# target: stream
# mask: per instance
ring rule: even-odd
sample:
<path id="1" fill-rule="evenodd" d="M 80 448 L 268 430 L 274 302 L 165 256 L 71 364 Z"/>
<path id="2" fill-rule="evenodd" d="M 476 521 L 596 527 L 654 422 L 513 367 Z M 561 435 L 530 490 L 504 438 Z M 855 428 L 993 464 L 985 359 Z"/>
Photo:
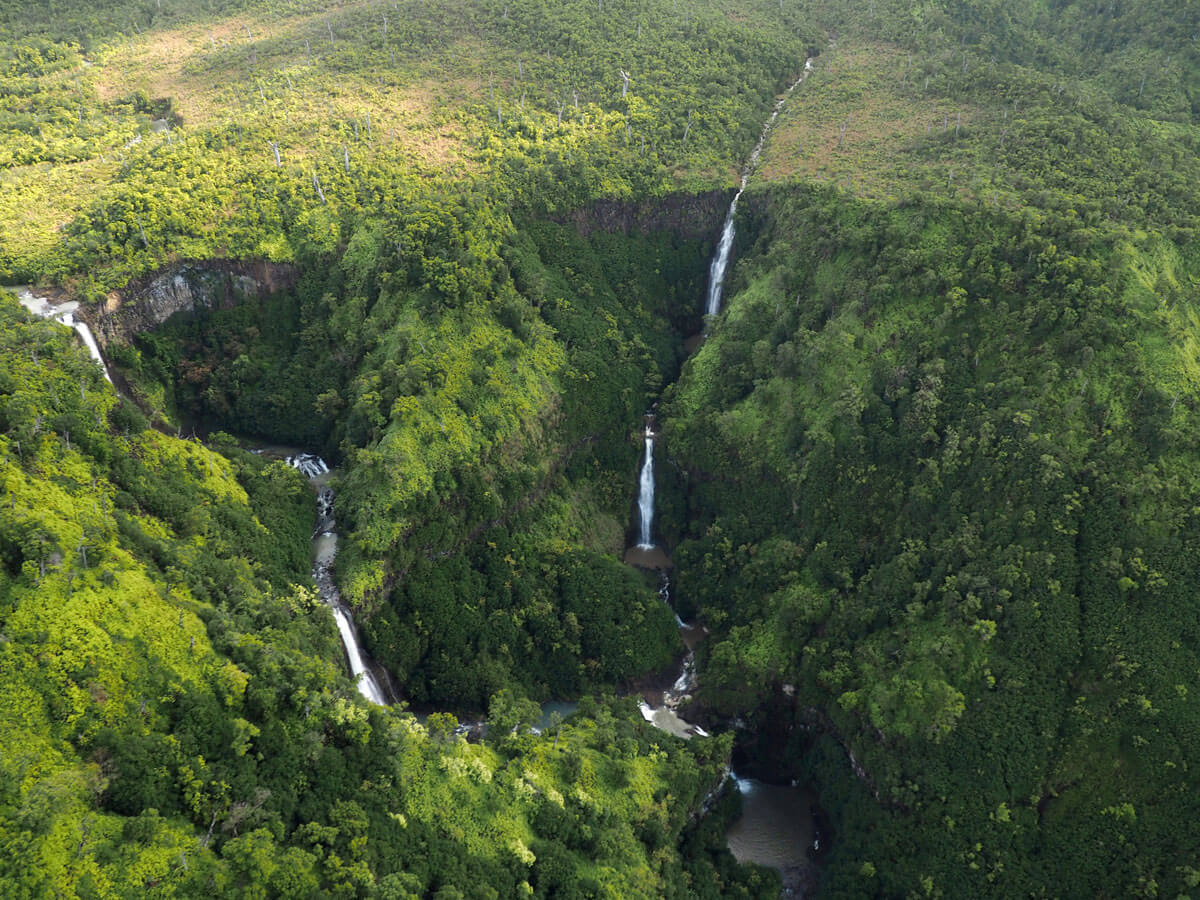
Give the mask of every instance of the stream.
<path id="1" fill-rule="evenodd" d="M 349 610 L 342 601 L 333 574 L 333 564 L 336 557 L 338 536 L 334 514 L 334 491 L 327 485 L 332 471 L 322 458 L 311 454 L 301 453 L 284 457 L 285 462 L 305 475 L 317 490 L 317 523 L 313 539 L 313 564 L 312 575 L 322 600 L 333 612 L 352 677 L 361 695 L 370 702 L 379 705 L 387 705 L 388 699 L 362 648 Z"/>
<path id="2" fill-rule="evenodd" d="M 21 305 L 32 314 L 41 318 L 56 321 L 74 330 L 79 337 L 92 358 L 100 367 L 106 380 L 112 383 L 109 372 L 93 334 L 86 322 L 75 319 L 75 313 L 79 307 L 77 300 L 54 305 L 48 298 L 35 295 L 30 288 L 18 288 L 17 297 Z"/>
<path id="3" fill-rule="evenodd" d="M 727 845 L 739 862 L 754 863 L 779 870 L 784 880 L 784 895 L 802 895 L 814 876 L 808 852 L 819 850 L 808 792 L 794 785 L 774 785 L 731 773 L 742 801 L 741 815 L 727 831 Z M 706 634 L 704 627 L 684 622 L 676 617 L 687 650 L 679 675 L 671 687 L 659 693 L 645 692 L 640 707 L 644 718 L 658 728 L 683 739 L 706 735 L 703 729 L 682 719 L 677 710 L 691 698 L 696 686 L 695 650 Z M 708 328 L 721 309 L 722 295 L 736 233 L 735 221 L 738 204 L 757 165 L 772 127 L 789 97 L 814 69 L 814 60 L 809 58 L 796 82 L 778 100 L 742 173 L 740 186 L 730 204 L 711 264 L 704 308 Z M 638 544 L 626 551 L 625 562 L 644 568 L 659 569 L 664 602 L 670 603 L 670 587 L 667 571 L 671 566 L 668 553 L 653 542 L 655 420 L 653 414 L 646 414 L 645 449 L 638 481 Z M 684 345 L 690 353 L 703 342 L 706 332 L 692 338 Z"/>
<path id="4" fill-rule="evenodd" d="M 705 305 L 705 316 L 712 317 L 719 313 L 725 277 L 735 237 L 735 218 L 738 204 L 758 163 L 771 130 L 787 100 L 812 72 L 814 67 L 813 57 L 806 60 L 800 76 L 777 101 L 743 170 L 740 185 L 730 205 L 714 257 L 710 266 L 710 276 Z"/>

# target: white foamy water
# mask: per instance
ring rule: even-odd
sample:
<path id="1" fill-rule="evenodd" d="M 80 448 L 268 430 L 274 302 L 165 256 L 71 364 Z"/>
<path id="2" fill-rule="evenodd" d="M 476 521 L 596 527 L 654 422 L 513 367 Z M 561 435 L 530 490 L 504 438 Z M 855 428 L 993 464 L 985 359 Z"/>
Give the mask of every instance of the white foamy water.
<path id="1" fill-rule="evenodd" d="M 299 471 L 315 483 L 318 489 L 317 503 L 318 521 L 313 543 L 313 577 L 322 599 L 332 610 L 352 676 L 361 695 L 374 704 L 387 705 L 386 696 L 372 670 L 369 661 L 361 647 L 350 612 L 342 602 L 332 574 L 332 568 L 337 552 L 337 538 L 333 491 L 322 483 L 330 468 L 322 458 L 313 454 L 301 453 L 285 457 L 285 462 Z"/>
<path id="2" fill-rule="evenodd" d="M 651 426 L 647 425 L 645 432 L 645 454 L 639 480 L 639 494 L 638 503 L 640 520 L 639 545 L 641 549 L 648 550 L 653 548 L 652 530 L 654 510 L 655 486 L 653 453 L 654 449 L 654 436 Z"/>
<path id="3" fill-rule="evenodd" d="M 42 318 L 53 320 L 73 329 L 81 339 L 90 356 L 100 367 L 106 380 L 113 383 L 98 345 L 90 328 L 85 321 L 75 319 L 75 314 L 79 307 L 78 302 L 73 301 L 55 305 L 46 298 L 35 295 L 28 288 L 18 292 L 18 299 L 22 306 L 33 314 Z"/>
<path id="4" fill-rule="evenodd" d="M 794 91 L 813 71 L 813 58 L 808 58 L 802 73 L 777 102 L 761 133 L 759 140 L 753 150 L 743 171 L 739 188 L 732 201 L 725 219 L 717 250 L 710 266 L 710 277 L 705 306 L 705 315 L 712 316 L 719 314 L 724 282 L 735 237 L 735 219 L 738 203 L 748 184 L 749 179 L 757 166 L 768 136 L 784 105 Z"/>

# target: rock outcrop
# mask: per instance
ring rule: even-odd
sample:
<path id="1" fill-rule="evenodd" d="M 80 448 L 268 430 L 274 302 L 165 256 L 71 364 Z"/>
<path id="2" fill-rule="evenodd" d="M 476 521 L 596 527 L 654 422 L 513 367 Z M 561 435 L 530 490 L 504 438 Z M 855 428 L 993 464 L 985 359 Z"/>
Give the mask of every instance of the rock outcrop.
<path id="1" fill-rule="evenodd" d="M 714 190 L 698 193 L 676 193 L 640 201 L 599 200 L 579 209 L 551 216 L 552 221 L 574 225 L 584 238 L 596 232 L 632 234 L 647 234 L 655 232 L 668 232 L 686 239 L 714 239 L 718 236 L 735 191 L 731 188 L 724 190 Z"/>
<path id="2" fill-rule="evenodd" d="M 157 328 L 176 315 L 190 315 L 199 310 L 225 308 L 244 302 L 256 300 L 293 287 L 299 277 L 296 268 L 289 264 L 254 261 L 211 260 L 202 262 L 184 262 L 130 284 L 121 291 L 110 294 L 104 306 L 81 310 L 102 347 L 130 341 L 134 335 Z"/>

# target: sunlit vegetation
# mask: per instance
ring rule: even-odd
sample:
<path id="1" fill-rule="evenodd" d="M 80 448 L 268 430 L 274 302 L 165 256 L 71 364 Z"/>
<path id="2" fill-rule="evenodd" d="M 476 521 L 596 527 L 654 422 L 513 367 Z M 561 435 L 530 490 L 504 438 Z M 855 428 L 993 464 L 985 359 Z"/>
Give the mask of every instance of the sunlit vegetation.
<path id="1" fill-rule="evenodd" d="M 160 896 L 512 896 L 575 889 L 611 896 L 769 895 L 777 879 L 737 867 L 719 847 L 717 826 L 690 835 L 686 860 L 676 852 L 682 831 L 719 779 L 729 740 L 684 745 L 644 724 L 630 703 L 583 703 L 577 716 L 539 736 L 529 732 L 539 707 L 506 690 L 491 699 L 489 743 L 471 746 L 454 734 L 454 716 L 432 716 L 427 729 L 406 713 L 368 709 L 339 670 L 340 651 L 329 614 L 306 584 L 313 495 L 301 476 L 279 462 L 266 462 L 218 436 L 221 452 L 146 429 L 140 413 L 116 396 L 64 327 L 29 320 L 8 297 L 0 297 L 0 346 L 7 362 L 0 376 L 0 470 L 5 500 L 0 506 L 0 716 L 0 836 L 6 848 L 0 870 L 6 896 L 125 896 L 149 890 Z"/>
<path id="2" fill-rule="evenodd" d="M 814 778 L 838 836 L 824 878 L 830 892 L 982 896 L 1186 893 L 1197 882 L 1187 774 L 1197 764 L 1192 556 L 1198 539 L 1190 497 L 1197 491 L 1196 263 L 1190 46 L 1152 54 L 1153 97 L 1116 69 L 1140 40 L 1128 20 L 1100 15 L 1083 28 L 1068 4 L 1060 24 L 1017 9 L 1005 24 L 952 15 L 940 18 L 941 34 L 884 7 L 874 32 L 897 41 L 889 46 L 841 41 L 785 116 L 765 156 L 763 172 L 774 185 L 752 192 L 744 205 L 743 250 L 727 309 L 670 393 L 665 418 L 674 459 L 690 471 L 687 536 L 677 550 L 682 591 L 723 636 L 708 645 L 701 678 L 706 702 L 730 714 L 765 704 L 777 714 L 784 684 L 795 698 L 791 717 L 822 734 L 790 756 L 797 776 Z M 1099 53 L 1047 50 L 1102 44 Z"/>
<path id="3" fill-rule="evenodd" d="M 542 209 L 568 207 L 598 196 L 651 196 L 681 184 L 728 183 L 754 137 L 764 106 L 803 61 L 805 37 L 794 31 L 795 12 L 782 16 L 765 1 L 754 18 L 733 18 L 716 2 L 685 11 L 660 2 L 593 7 L 590 3 L 409 1 L 403 4 L 240 4 L 215 19 L 172 1 L 159 7 L 139 4 L 89 15 L 87 9 L 50 20 L 35 38 L 23 26 L 7 51 L 8 169 L 46 161 L 120 161 L 119 169 L 93 169 L 98 176 L 82 211 L 59 191 L 36 220 L 35 240 L 0 245 L 0 276 L 8 280 L 58 280 L 91 299 L 175 258 L 236 257 L 291 259 L 302 254 L 311 216 L 326 215 L 339 219 L 375 209 L 381 191 L 396 185 L 421 185 L 430 175 L 468 187 L 481 179 L 505 202 Z M 33 207 L 51 170 L 35 181 L 10 174 L 14 206 Z M 53 242 L 46 234 L 73 220 Z"/>
<path id="4" fill-rule="evenodd" d="M 675 599 L 711 630 L 699 654 L 701 714 L 791 736 L 773 761 L 818 791 L 834 837 L 820 879 L 827 896 L 1186 896 L 1200 884 L 1193 772 L 1200 763 L 1200 664 L 1195 610 L 1200 372 L 1197 11 L 1187 4 L 720 0 L 411 0 L 330 4 L 302 0 L 0 3 L 0 283 L 54 286 L 94 307 L 181 260 L 269 260 L 297 267 L 294 291 L 177 320 L 106 351 L 130 399 L 120 398 L 64 330 L 0 299 L 0 879 L 4 896 L 680 897 L 777 895 L 777 875 L 736 865 L 720 845 L 733 800 L 700 817 L 731 753 L 731 736 L 682 742 L 650 729 L 620 691 L 679 656 L 679 635 L 651 577 L 622 565 L 643 412 L 661 397 L 660 521 L 676 563 Z M 301 445 L 338 463 L 339 583 L 370 652 L 428 718 L 365 705 L 344 673 L 336 630 L 310 584 L 313 493 L 297 472 L 244 451 L 226 432 Z M 687 194 L 733 186 L 773 101 L 815 53 L 815 71 L 784 109 L 743 202 L 724 312 L 702 327 L 698 307 L 712 245 L 703 228 L 562 225 L 609 202 L 656 200 L 719 224 L 723 209 L 688 205 Z M 539 700 L 582 697 L 579 715 L 534 734 Z M 457 713 L 489 716 L 483 743 L 456 737 Z M 689 358 L 682 341 L 705 327 L 709 339 Z"/>

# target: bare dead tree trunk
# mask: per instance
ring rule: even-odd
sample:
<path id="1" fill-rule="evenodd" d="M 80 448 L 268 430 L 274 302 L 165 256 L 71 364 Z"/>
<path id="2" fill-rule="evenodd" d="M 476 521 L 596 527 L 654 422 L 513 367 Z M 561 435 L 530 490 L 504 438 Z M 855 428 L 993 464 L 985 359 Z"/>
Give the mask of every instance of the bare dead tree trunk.
<path id="1" fill-rule="evenodd" d="M 623 80 L 623 84 L 621 98 L 625 100 L 627 93 L 630 82 L 630 77 L 625 70 L 622 69 L 618 71 Z"/>
<path id="2" fill-rule="evenodd" d="M 331 46 L 334 45 L 334 34 L 332 28 L 331 22 L 327 19 L 327 27 Z"/>
<path id="3" fill-rule="evenodd" d="M 842 147 L 847 126 L 847 123 L 842 123 L 839 127 L 839 135 L 837 147 L 840 149 Z"/>
<path id="4" fill-rule="evenodd" d="M 327 202 L 325 195 L 323 194 L 317 173 L 314 170 L 313 177 L 313 184 L 317 194 L 321 200 L 322 204 L 326 204 Z"/>
<path id="5" fill-rule="evenodd" d="M 689 110 L 688 118 L 682 140 L 683 145 L 686 146 L 686 142 L 689 134 L 694 110 Z"/>
<path id="6" fill-rule="evenodd" d="M 557 123 L 560 127 L 562 123 L 562 118 L 564 107 L 564 105 L 560 98 L 556 100 L 558 109 L 557 112 Z"/>
<path id="7" fill-rule="evenodd" d="M 88 836 L 90 829 L 90 817 L 85 817 L 81 822 L 81 839 L 77 847 L 76 854 L 76 859 L 82 855 L 84 849 L 88 842 Z"/>
<path id="8" fill-rule="evenodd" d="M 211 840 L 212 836 L 218 817 L 218 812 L 214 811 L 207 834 L 200 845 L 204 848 L 207 848 Z"/>
<path id="9" fill-rule="evenodd" d="M 344 167 L 346 172 L 349 173 L 350 171 L 350 158 L 348 148 L 344 146 Z"/>

